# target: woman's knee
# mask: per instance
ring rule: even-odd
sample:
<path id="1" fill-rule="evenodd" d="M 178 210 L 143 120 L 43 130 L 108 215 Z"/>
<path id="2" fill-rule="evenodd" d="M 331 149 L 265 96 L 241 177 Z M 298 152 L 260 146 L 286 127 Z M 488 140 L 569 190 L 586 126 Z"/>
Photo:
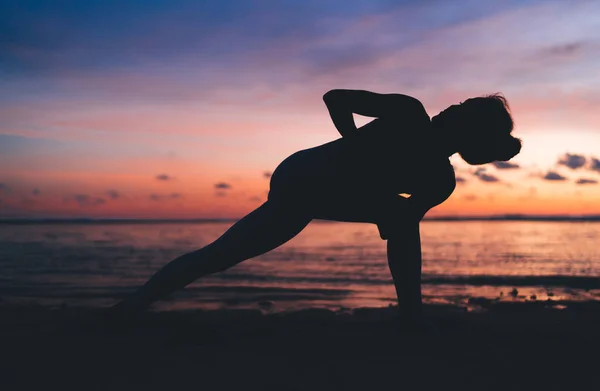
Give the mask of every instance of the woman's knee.
<path id="1" fill-rule="evenodd" d="M 195 274 L 212 274 L 224 271 L 237 264 L 240 261 L 235 261 L 232 256 L 221 249 L 219 245 L 216 246 L 214 242 L 198 250 L 193 251 L 184 255 L 185 261 L 187 268 Z"/>
<path id="2" fill-rule="evenodd" d="M 392 238 L 401 238 L 404 236 L 416 226 L 418 227 L 420 220 L 416 211 L 412 210 L 410 205 L 406 199 L 400 199 L 396 204 L 391 205 L 383 217 L 376 223 L 380 234 L 381 239 L 386 240 Z"/>

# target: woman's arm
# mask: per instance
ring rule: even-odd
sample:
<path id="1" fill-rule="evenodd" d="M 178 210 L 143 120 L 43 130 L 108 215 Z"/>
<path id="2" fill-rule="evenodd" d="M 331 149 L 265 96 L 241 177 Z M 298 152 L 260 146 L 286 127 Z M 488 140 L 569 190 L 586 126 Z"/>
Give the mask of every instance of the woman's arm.
<path id="1" fill-rule="evenodd" d="M 422 258 L 419 226 L 420 222 L 428 211 L 448 198 L 456 186 L 453 174 L 438 178 L 429 187 L 428 192 L 413 194 L 409 198 L 399 199 L 392 220 L 383 221 L 378 227 L 382 239 L 388 239 L 387 247 L 388 263 L 394 282 L 398 299 L 398 306 L 405 320 L 413 320 L 419 318 L 421 314 L 421 272 Z"/>
<path id="2" fill-rule="evenodd" d="M 354 113 L 369 117 L 381 118 L 400 117 L 418 110 L 424 112 L 424 108 L 420 101 L 407 95 L 397 94 L 382 94 L 361 90 L 353 90 L 335 89 L 326 93 L 323 98 L 334 124 L 342 136 L 346 137 L 357 133 L 357 129 L 352 114 Z"/>
<path id="3" fill-rule="evenodd" d="M 421 311 L 421 265 L 422 261 L 419 224 L 428 209 L 423 207 L 414 197 L 404 198 L 399 196 L 389 214 L 389 218 L 381 222 L 378 226 L 381 238 L 388 241 L 387 246 L 388 263 L 397 293 L 399 308 L 403 316 L 410 319 L 419 318 Z"/>

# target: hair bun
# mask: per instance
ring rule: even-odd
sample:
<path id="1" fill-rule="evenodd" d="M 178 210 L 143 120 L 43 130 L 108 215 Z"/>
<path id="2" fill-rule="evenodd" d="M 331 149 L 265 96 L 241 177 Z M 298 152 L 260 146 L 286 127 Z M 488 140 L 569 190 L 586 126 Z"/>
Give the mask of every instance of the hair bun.
<path id="1" fill-rule="evenodd" d="M 504 161 L 508 161 L 520 152 L 522 145 L 522 141 L 519 139 L 512 136 L 508 136 L 508 138 L 505 138 L 500 142 L 496 145 L 497 158 L 496 160 Z"/>

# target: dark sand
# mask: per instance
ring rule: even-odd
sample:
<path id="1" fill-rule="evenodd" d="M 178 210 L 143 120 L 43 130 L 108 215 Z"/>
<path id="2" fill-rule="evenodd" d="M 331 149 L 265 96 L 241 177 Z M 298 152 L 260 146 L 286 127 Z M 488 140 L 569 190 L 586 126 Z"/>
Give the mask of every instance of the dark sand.
<path id="1" fill-rule="evenodd" d="M 26 389 L 129 390 L 170 390 L 181 389 L 218 390 L 366 390 L 402 389 L 407 390 L 597 390 L 600 383 L 600 302 L 567 303 L 567 308 L 557 309 L 545 303 L 497 303 L 482 301 L 485 311 L 468 312 L 463 308 L 448 306 L 427 306 L 426 312 L 438 331 L 417 333 L 399 330 L 393 318 L 395 308 L 367 309 L 336 313 L 325 310 L 310 310 L 269 315 L 242 310 L 147 313 L 128 329 L 118 330 L 82 326 L 99 315 L 98 309 L 68 308 L 52 310 L 34 306 L 0 306 L 0 390 Z"/>

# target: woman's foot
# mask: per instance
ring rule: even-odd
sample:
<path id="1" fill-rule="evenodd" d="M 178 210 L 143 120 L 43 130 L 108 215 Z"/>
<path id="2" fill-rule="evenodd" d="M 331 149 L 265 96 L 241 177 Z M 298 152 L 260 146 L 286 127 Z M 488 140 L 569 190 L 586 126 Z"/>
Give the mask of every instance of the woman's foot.
<path id="1" fill-rule="evenodd" d="M 119 326 L 120 325 L 125 326 L 137 320 L 145 309 L 145 307 L 135 302 L 132 298 L 126 299 L 104 310 L 103 315 L 103 319 L 107 325 Z"/>

